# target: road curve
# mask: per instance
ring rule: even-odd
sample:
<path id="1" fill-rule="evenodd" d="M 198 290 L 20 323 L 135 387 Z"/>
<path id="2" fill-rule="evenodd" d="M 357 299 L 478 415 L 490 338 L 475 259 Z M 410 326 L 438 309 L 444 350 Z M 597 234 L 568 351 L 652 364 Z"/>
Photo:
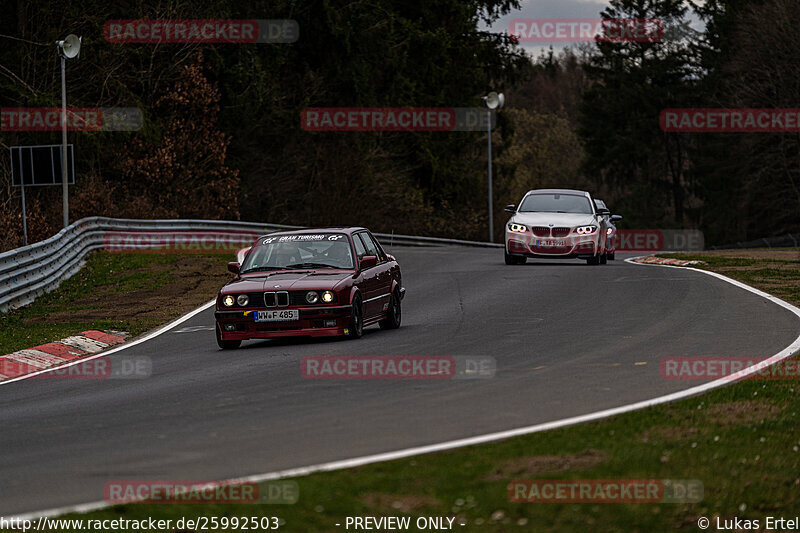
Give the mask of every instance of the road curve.
<path id="1" fill-rule="evenodd" d="M 454 247 L 398 248 L 392 250 L 402 265 L 407 290 L 402 328 L 393 332 L 372 328 L 358 341 L 254 341 L 231 353 L 217 350 L 213 331 L 177 332 L 213 324 L 213 310 L 204 311 L 169 332 L 108 357 L 115 358 L 143 355 L 152 358 L 153 376 L 137 380 L 25 380 L 0 386 L 0 516 L 102 500 L 104 483 L 117 479 L 206 480 L 238 477 L 424 445 L 561 419 L 628 404 L 696 386 L 696 381 L 668 381 L 659 376 L 659 359 L 669 356 L 771 356 L 793 342 L 800 332 L 796 315 L 749 292 L 699 272 L 633 265 L 618 260 L 603 266 L 588 266 L 579 261 L 549 262 L 534 260 L 523 266 L 505 266 L 499 250 Z M 366 380 L 332 381 L 303 379 L 299 361 L 306 355 L 409 355 L 494 356 L 498 370 L 495 379 L 410 381 Z"/>

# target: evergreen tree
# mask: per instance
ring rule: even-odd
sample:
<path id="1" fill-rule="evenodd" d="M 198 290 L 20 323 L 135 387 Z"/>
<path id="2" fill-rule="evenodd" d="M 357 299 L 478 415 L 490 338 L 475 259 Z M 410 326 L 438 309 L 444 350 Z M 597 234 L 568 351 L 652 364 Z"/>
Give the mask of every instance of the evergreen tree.
<path id="1" fill-rule="evenodd" d="M 581 120 L 581 131 L 586 150 L 585 172 L 613 189 L 616 197 L 622 198 L 614 209 L 631 213 L 628 222 L 633 225 L 662 224 L 682 226 L 686 221 L 684 215 L 690 184 L 686 175 L 688 166 L 684 140 L 675 134 L 667 134 L 660 130 L 659 119 L 662 109 L 686 106 L 691 100 L 691 91 L 698 74 L 692 51 L 692 36 L 674 30 L 685 27 L 689 6 L 687 0 L 612 0 L 609 7 L 602 12 L 602 17 L 612 23 L 620 19 L 659 19 L 664 27 L 664 38 L 659 41 L 617 42 L 598 40 L 586 70 L 592 85 L 584 95 Z"/>

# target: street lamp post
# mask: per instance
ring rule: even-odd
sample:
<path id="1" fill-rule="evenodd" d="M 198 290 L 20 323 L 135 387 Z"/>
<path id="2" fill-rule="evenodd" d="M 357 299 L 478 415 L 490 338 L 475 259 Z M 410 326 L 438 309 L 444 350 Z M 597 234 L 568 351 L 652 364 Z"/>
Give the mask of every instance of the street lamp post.
<path id="1" fill-rule="evenodd" d="M 489 242 L 494 243 L 493 212 L 493 200 L 492 159 L 492 112 L 501 109 L 504 104 L 504 97 L 503 93 L 490 92 L 487 96 L 482 97 L 484 104 L 487 108 L 488 136 L 488 203 L 489 225 Z"/>
<path id="2" fill-rule="evenodd" d="M 67 124 L 65 71 L 66 65 L 66 59 L 78 57 L 82 40 L 82 37 L 78 37 L 70 33 L 64 40 L 56 42 L 59 52 L 61 63 L 62 99 L 62 111 L 61 115 L 62 137 L 62 156 L 61 160 L 62 174 L 63 224 L 66 228 L 69 224 L 68 188 L 67 149 Z"/>

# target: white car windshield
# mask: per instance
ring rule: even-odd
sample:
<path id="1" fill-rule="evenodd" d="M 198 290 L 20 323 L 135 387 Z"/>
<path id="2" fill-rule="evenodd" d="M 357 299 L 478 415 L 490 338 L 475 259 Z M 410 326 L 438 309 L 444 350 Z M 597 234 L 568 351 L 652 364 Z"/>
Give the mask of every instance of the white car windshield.
<path id="1" fill-rule="evenodd" d="M 588 197 L 571 194 L 547 193 L 545 194 L 532 194 L 527 196 L 519 207 L 518 212 L 546 212 L 563 213 L 586 214 L 593 214 L 592 206 Z"/>
<path id="2" fill-rule="evenodd" d="M 344 234 L 304 234 L 261 238 L 255 248 L 249 253 L 242 266 L 241 272 L 293 269 L 318 268 L 353 269 L 354 263 L 349 238 Z"/>

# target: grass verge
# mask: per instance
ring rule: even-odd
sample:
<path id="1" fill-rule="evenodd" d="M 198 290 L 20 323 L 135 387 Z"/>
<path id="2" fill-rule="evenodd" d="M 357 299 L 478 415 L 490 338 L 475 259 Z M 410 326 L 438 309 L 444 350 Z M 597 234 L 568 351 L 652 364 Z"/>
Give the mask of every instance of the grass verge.
<path id="1" fill-rule="evenodd" d="M 694 268 L 714 271 L 762 290 L 795 305 L 800 307 L 800 248 L 788 248 L 784 249 L 760 250 L 723 250 L 689 254 L 671 254 L 664 256 L 671 258 L 704 261 L 706 265 L 695 265 Z"/>
<path id="2" fill-rule="evenodd" d="M 218 290 L 231 276 L 226 269 L 227 262 L 233 259 L 231 254 L 205 255 L 113 254 L 104 252 L 95 252 L 88 257 L 86 266 L 52 292 L 41 296 L 30 305 L 7 313 L 0 314 L 0 355 L 67 337 L 89 329 L 126 331 L 132 335 L 138 335 L 170 320 L 212 299 Z"/>

